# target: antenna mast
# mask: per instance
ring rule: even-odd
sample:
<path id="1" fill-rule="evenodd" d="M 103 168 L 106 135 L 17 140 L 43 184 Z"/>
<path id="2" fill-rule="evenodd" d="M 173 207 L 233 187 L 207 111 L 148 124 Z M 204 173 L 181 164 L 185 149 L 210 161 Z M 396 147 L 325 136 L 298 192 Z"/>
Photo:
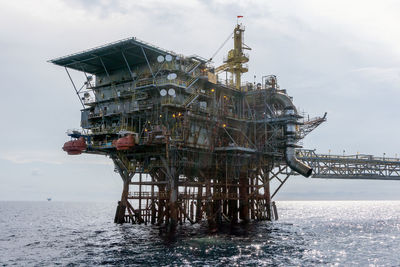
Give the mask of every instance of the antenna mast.
<path id="1" fill-rule="evenodd" d="M 233 34 L 234 44 L 234 48 L 229 51 L 227 56 L 224 60 L 224 64 L 217 68 L 216 71 L 226 71 L 231 73 L 234 77 L 234 85 L 237 90 L 241 90 L 241 77 L 242 73 L 248 72 L 248 66 L 243 64 L 249 62 L 249 56 L 242 51 L 246 49 L 251 51 L 251 48 L 244 44 L 243 40 L 244 38 L 244 33 L 245 29 L 243 25 L 238 23 L 235 28 Z M 238 19 L 242 17 L 243 16 L 238 16 Z"/>

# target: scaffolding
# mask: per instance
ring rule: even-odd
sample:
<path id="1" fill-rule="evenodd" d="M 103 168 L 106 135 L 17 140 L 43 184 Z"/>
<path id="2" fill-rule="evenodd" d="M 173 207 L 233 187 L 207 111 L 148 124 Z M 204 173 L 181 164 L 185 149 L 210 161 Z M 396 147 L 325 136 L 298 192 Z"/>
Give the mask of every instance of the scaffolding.
<path id="1" fill-rule="evenodd" d="M 273 198 L 291 175 L 300 174 L 307 177 L 362 178 L 391 178 L 399 176 L 399 161 L 362 156 L 343 158 L 316 154 L 311 150 L 299 150 L 301 140 L 326 120 L 326 114 L 310 119 L 299 113 L 287 91 L 279 87 L 276 76 L 272 75 L 263 76 L 261 83 L 241 83 L 241 74 L 248 70 L 245 64 L 250 57 L 242 51 L 250 48 L 243 43 L 244 27 L 237 24 L 233 33 L 234 47 L 228 54 L 222 66 L 214 69 L 209 60 L 196 56 L 186 56 L 165 50 L 134 38 L 130 38 L 49 61 L 65 68 L 83 108 L 81 112 L 81 131 L 75 130 L 67 133 L 72 138 L 64 146 L 64 151 L 74 155 L 82 153 L 105 155 L 113 160 L 115 168 L 122 178 L 123 188 L 114 221 L 118 223 L 147 223 L 165 225 L 172 231 L 180 222 L 198 223 L 206 219 L 211 230 L 224 222 L 234 223 L 255 220 L 271 220 L 279 218 Z M 68 70 L 75 70 L 83 73 L 85 78 L 82 87 L 78 88 Z M 232 76 L 223 83 L 218 76 L 221 71 Z M 270 183 L 274 178 L 280 182 L 278 187 L 272 191 Z"/>

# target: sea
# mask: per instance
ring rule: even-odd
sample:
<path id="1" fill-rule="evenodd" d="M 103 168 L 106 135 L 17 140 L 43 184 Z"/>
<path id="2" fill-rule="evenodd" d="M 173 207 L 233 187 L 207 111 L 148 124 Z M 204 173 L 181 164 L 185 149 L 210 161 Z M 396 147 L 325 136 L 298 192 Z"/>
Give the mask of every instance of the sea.
<path id="1" fill-rule="evenodd" d="M 83 203 L 50 201 L 48 202 L 0 202 L 0 266 L 95 266 L 99 265 L 116 266 L 400 266 L 400 201 L 278 201 L 279 220 L 271 222 L 255 222 L 245 225 L 230 226 L 225 224 L 217 233 L 209 233 L 206 224 L 194 225 L 186 224 L 179 226 L 175 234 L 171 235 L 165 232 L 163 227 L 149 225 L 113 224 L 116 203 Z"/>

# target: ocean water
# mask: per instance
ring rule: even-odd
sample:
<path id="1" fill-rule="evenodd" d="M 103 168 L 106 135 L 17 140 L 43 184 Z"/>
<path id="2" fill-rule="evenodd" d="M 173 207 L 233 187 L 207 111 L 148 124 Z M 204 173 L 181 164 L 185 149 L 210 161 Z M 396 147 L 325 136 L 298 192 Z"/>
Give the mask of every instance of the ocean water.
<path id="1" fill-rule="evenodd" d="M 205 225 L 181 225 L 174 236 L 167 235 L 159 227 L 148 225 L 117 225 L 112 222 L 117 203 L 72 203 L 51 201 L 53 202 L 0 202 L 0 266 L 52 266 L 56 265 L 69 266 L 117 265 L 170 266 L 314 266 L 400 266 L 400 201 L 286 201 L 277 202 L 280 220 L 272 222 L 257 222 L 232 228 L 227 224 L 218 234 L 209 234 Z"/>

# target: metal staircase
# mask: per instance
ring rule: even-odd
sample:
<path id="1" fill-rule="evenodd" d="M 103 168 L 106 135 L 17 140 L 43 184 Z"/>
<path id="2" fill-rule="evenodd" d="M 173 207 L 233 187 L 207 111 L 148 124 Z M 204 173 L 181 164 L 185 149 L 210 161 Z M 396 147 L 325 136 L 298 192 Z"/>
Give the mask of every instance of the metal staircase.
<path id="1" fill-rule="evenodd" d="M 310 119 L 304 121 L 302 125 L 300 125 L 300 130 L 299 134 L 301 139 L 302 139 L 316 128 L 321 124 L 326 121 L 326 117 L 327 113 L 325 113 L 323 117 L 317 117 Z"/>
<path id="2" fill-rule="evenodd" d="M 191 94 L 187 99 L 186 97 L 185 101 L 183 105 L 186 107 L 190 106 L 199 96 L 199 95 L 200 94 L 195 93 Z"/>
<path id="3" fill-rule="evenodd" d="M 192 69 L 188 72 L 188 76 L 189 74 L 191 78 L 186 82 L 186 86 L 187 86 L 185 90 L 187 91 L 199 80 L 199 76 L 201 75 L 191 76 L 191 75 L 195 70 L 198 66 L 200 66 L 202 62 L 194 62 L 196 63 Z M 189 97 L 185 99 L 184 103 L 183 104 L 184 107 L 189 107 L 199 96 L 199 94 L 195 91 L 197 90 L 193 90 L 193 93 L 189 95 Z"/>
<path id="4" fill-rule="evenodd" d="M 188 73 L 190 74 L 194 72 L 202 63 L 203 62 L 194 62 L 196 63 L 192 64 L 191 69 L 190 67 Z"/>

